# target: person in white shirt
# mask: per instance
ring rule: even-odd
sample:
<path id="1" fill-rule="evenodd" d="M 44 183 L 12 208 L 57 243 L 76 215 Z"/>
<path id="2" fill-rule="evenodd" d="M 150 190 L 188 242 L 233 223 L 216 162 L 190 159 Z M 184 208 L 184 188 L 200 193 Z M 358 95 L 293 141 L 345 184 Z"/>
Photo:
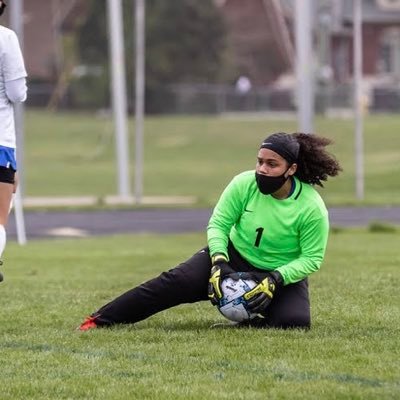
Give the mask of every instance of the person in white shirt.
<path id="1" fill-rule="evenodd" d="M 13 195 L 15 193 L 17 181 L 16 178 L 17 167 L 16 158 L 16 136 L 14 118 L 14 104 L 25 101 L 27 96 L 27 92 L 26 79 L 27 75 L 21 50 L 16 33 L 0 24 L 0 265 L 2 264 L 1 259 L 6 243 L 6 234 L 5 227 L 7 223 Z M 0 17 L 5 9 L 6 5 L 5 1 L 0 0 Z M 0 272 L 0 283 L 3 279 L 3 275 Z"/>

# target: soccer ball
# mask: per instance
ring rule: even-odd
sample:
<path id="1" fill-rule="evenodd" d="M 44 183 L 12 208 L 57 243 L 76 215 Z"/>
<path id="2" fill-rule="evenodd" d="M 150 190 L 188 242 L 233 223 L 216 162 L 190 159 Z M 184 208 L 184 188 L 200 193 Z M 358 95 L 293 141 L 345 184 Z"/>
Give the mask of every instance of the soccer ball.
<path id="1" fill-rule="evenodd" d="M 235 280 L 228 276 L 222 281 L 221 286 L 223 296 L 219 302 L 218 307 L 219 311 L 228 319 L 232 321 L 239 322 L 245 321 L 254 318 L 257 314 L 252 313 L 247 310 L 247 302 L 244 298 L 243 295 L 252 289 L 256 286 L 256 282 L 248 279 L 243 279 Z"/>

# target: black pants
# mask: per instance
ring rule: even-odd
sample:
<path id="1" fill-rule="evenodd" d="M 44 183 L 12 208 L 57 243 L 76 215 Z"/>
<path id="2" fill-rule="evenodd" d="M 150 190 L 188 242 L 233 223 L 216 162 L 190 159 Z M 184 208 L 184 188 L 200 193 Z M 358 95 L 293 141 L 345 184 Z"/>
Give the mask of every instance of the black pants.
<path id="1" fill-rule="evenodd" d="M 191 258 L 174 268 L 126 292 L 101 308 L 94 314 L 96 322 L 99 326 L 113 325 L 119 323 L 129 324 L 143 320 L 154 314 L 177 305 L 185 303 L 191 303 L 208 300 L 207 290 L 211 267 L 211 263 L 208 248 L 204 248 L 195 254 Z M 263 321 L 263 326 L 269 327 L 292 328 L 310 328 L 310 309 L 307 279 L 285 286 L 278 290 L 268 308 L 266 317 Z M 238 271 L 248 272 L 246 271 L 260 272 L 241 257 L 230 243 L 229 249 L 230 265 Z M 261 326 L 258 321 L 257 326 Z"/>

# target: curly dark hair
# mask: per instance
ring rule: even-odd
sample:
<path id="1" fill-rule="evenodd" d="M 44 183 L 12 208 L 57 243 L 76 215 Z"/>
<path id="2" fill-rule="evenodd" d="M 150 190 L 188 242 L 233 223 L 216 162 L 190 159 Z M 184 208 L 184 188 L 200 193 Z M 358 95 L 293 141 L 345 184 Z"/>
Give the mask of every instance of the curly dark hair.
<path id="1" fill-rule="evenodd" d="M 323 187 L 322 181 L 327 181 L 328 176 L 336 176 L 342 169 L 338 161 L 333 155 L 326 151 L 325 147 L 332 143 L 330 139 L 313 134 L 297 133 L 293 133 L 293 134 L 300 146 L 300 148 L 297 163 L 298 166 L 295 175 L 300 180 L 306 183 Z"/>

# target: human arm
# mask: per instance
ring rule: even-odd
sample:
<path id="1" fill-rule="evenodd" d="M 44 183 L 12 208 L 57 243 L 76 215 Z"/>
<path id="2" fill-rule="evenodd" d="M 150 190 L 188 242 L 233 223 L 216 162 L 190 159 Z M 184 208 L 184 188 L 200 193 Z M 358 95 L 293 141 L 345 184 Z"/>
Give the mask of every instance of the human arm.
<path id="1" fill-rule="evenodd" d="M 305 278 L 315 271 L 319 270 L 324 257 L 328 238 L 329 228 L 329 222 L 327 212 L 320 212 L 319 210 L 315 210 L 308 218 L 307 217 L 299 230 L 299 242 L 301 251 L 299 257 L 288 263 L 279 267 L 276 269 L 282 276 L 285 285 L 288 284 L 297 282 Z"/>
<path id="2" fill-rule="evenodd" d="M 247 301 L 247 306 L 249 310 L 254 313 L 264 314 L 266 309 L 272 300 L 276 292 L 283 283 L 282 275 L 277 271 L 273 271 L 268 273 L 261 279 L 257 279 L 257 276 L 254 277 L 258 283 L 255 287 L 245 294 L 244 297 Z"/>
<path id="3" fill-rule="evenodd" d="M 26 79 L 23 77 L 21 78 L 5 82 L 5 87 L 6 95 L 10 102 L 13 103 L 18 103 L 23 102 L 26 100 L 27 96 L 27 92 Z"/>
<path id="4" fill-rule="evenodd" d="M 207 227 L 207 238 L 211 256 L 217 254 L 222 254 L 229 260 L 228 252 L 227 250 L 231 229 L 240 218 L 243 212 L 245 193 L 245 191 L 238 175 L 230 182 L 221 195 L 213 211 Z"/>
<path id="5" fill-rule="evenodd" d="M 12 30 L 7 30 L 2 40 L 2 49 L 1 68 L 5 83 L 6 95 L 11 102 L 20 102 L 26 100 L 26 79 L 27 75 L 21 50 L 19 44 L 17 36 Z"/>
<path id="6" fill-rule="evenodd" d="M 299 281 L 305 278 L 313 272 L 319 269 L 324 255 L 329 227 L 328 222 L 327 213 L 323 210 L 314 210 L 304 220 L 303 224 L 299 227 L 299 237 L 300 253 L 298 257 L 290 262 L 273 270 L 255 277 L 257 284 L 252 290 L 246 293 L 245 297 L 248 302 L 248 309 L 255 313 L 265 314 L 267 308 L 281 286 Z"/>
<path id="7" fill-rule="evenodd" d="M 221 285 L 224 278 L 228 275 L 235 279 L 236 274 L 234 269 L 230 265 L 228 259 L 222 254 L 216 253 L 211 259 L 212 263 L 211 274 L 209 279 L 208 288 L 208 297 L 213 305 L 217 305 L 219 301 L 223 296 Z"/>
<path id="8" fill-rule="evenodd" d="M 221 283 L 226 275 L 231 275 L 235 280 L 235 270 L 229 265 L 228 245 L 230 232 L 232 228 L 241 216 L 243 208 L 243 188 L 236 176 L 225 189 L 215 207 L 207 228 L 207 235 L 212 264 L 211 275 L 209 281 L 209 287 L 208 294 L 209 298 L 213 304 L 217 304 L 222 297 Z"/>

